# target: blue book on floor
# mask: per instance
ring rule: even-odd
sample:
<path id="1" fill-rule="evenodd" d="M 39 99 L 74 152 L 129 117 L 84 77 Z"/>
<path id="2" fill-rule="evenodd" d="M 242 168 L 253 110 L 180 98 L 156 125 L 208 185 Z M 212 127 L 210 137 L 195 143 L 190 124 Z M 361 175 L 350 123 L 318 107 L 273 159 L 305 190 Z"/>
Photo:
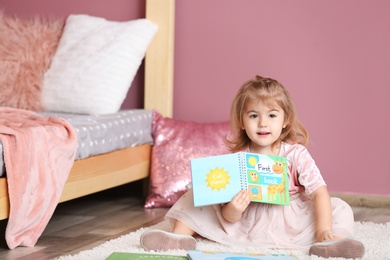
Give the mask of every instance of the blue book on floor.
<path id="1" fill-rule="evenodd" d="M 250 192 L 252 201 L 259 202 L 286 205 L 290 204 L 288 181 L 288 174 L 286 158 L 281 156 L 275 156 L 243 152 L 200 158 L 191 159 L 192 186 L 194 198 L 194 205 L 195 207 L 229 202 L 239 191 L 244 189 Z"/>
<path id="2" fill-rule="evenodd" d="M 295 260 L 300 259 L 295 256 L 284 254 L 272 254 L 250 253 L 244 253 L 220 252 L 208 251 L 192 250 L 188 250 L 187 254 L 190 260 L 261 260 Z"/>

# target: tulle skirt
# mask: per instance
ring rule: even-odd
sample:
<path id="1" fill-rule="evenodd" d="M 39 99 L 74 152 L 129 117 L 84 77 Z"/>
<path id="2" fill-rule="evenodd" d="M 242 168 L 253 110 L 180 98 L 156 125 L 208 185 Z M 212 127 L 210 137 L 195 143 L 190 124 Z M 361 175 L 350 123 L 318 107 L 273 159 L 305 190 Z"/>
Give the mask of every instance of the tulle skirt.
<path id="1" fill-rule="evenodd" d="M 315 225 L 314 206 L 310 197 L 303 193 L 292 196 L 290 205 L 286 206 L 262 203 L 250 203 L 243 215 L 241 220 L 235 223 L 231 223 L 224 220 L 221 211 L 221 205 L 217 205 L 198 207 L 193 207 L 193 195 L 192 190 L 190 190 L 178 200 L 166 214 L 166 219 L 170 219 L 172 226 L 177 219 L 182 222 L 201 236 L 220 243 L 224 244 L 279 248 L 305 248 L 311 245 L 315 242 Z M 338 198 L 331 198 L 333 226 L 333 232 L 342 237 L 353 236 L 354 219 L 351 207 L 345 202 Z"/>

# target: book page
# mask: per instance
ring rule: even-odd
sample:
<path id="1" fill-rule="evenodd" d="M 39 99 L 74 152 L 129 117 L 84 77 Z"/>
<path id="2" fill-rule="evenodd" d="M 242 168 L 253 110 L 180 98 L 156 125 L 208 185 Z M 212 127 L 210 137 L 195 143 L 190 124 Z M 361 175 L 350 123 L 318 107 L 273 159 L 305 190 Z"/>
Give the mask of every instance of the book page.
<path id="1" fill-rule="evenodd" d="M 240 166 L 239 157 L 237 153 L 201 158 L 191 160 L 192 183 L 194 198 L 194 205 L 199 206 L 223 203 L 229 202 L 242 188 L 241 185 Z"/>
<path id="2" fill-rule="evenodd" d="M 277 156 L 249 153 L 244 153 L 245 156 L 246 166 L 247 189 L 251 195 L 252 201 L 259 202 L 289 205 L 288 179 L 286 158 Z"/>

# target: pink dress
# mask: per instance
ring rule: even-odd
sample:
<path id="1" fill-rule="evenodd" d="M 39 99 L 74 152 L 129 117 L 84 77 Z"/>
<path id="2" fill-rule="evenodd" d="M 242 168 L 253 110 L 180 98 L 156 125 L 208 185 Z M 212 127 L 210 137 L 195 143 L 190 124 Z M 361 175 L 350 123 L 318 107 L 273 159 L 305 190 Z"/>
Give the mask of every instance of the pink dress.
<path id="1" fill-rule="evenodd" d="M 215 205 L 200 207 L 194 207 L 192 190 L 190 190 L 179 199 L 166 214 L 166 218 L 173 222 L 178 219 L 201 236 L 223 244 L 245 245 L 261 247 L 286 248 L 305 248 L 315 243 L 315 226 L 314 205 L 309 195 L 319 187 L 326 185 L 312 157 L 304 146 L 297 144 L 291 145 L 283 142 L 279 155 L 287 158 L 289 174 L 290 205 L 286 206 L 262 203 L 250 203 L 243 215 L 241 220 L 235 223 L 225 221 L 221 212 L 221 205 Z M 345 202 L 337 198 L 331 198 L 333 223 L 333 232 L 343 237 L 353 236 L 354 219 L 351 207 Z"/>

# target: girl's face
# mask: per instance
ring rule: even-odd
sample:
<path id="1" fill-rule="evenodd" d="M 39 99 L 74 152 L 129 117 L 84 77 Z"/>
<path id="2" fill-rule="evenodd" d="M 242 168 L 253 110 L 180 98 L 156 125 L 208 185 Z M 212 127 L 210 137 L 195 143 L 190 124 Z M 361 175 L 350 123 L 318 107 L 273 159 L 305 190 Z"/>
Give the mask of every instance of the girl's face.
<path id="1" fill-rule="evenodd" d="M 279 151 L 277 147 L 277 151 L 273 150 L 273 145 L 279 138 L 281 134 L 282 130 L 286 125 L 284 118 L 285 118 L 285 114 L 282 108 L 275 103 L 272 107 L 265 104 L 261 102 L 250 102 L 247 106 L 244 113 L 243 122 L 243 128 L 246 132 L 251 141 L 250 146 L 250 151 L 256 153 L 268 154 L 273 155 L 278 155 Z"/>

